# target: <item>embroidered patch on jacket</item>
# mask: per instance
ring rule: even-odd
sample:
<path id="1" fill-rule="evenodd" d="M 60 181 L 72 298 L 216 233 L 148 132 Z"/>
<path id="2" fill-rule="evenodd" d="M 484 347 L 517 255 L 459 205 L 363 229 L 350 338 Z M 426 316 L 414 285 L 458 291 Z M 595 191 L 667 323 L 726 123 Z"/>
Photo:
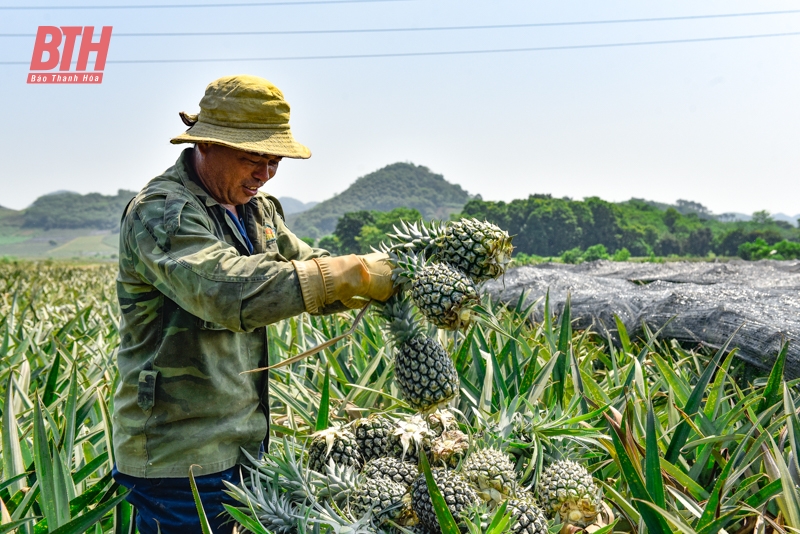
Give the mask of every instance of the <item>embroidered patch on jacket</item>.
<path id="1" fill-rule="evenodd" d="M 265 226 L 264 231 L 266 242 L 268 242 L 276 240 L 276 236 L 275 232 L 273 228 L 269 226 Z"/>

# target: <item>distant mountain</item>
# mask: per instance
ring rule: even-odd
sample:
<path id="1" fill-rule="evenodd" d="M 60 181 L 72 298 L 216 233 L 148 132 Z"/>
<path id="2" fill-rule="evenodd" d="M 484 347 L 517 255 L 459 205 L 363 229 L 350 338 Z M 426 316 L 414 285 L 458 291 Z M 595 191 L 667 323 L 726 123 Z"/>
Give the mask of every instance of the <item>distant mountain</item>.
<path id="1" fill-rule="evenodd" d="M 136 195 L 134 191 L 119 190 L 117 195 L 104 195 L 97 193 L 91 193 L 84 195 L 67 191 L 48 194 L 37 198 L 31 206 L 24 210 L 24 221 L 23 226 L 27 228 L 58 229 L 68 229 L 89 228 L 101 230 L 118 228 L 120 219 L 125 206 Z"/>
<path id="2" fill-rule="evenodd" d="M 728 212 L 716 216 L 717 220 L 724 222 L 745 221 L 749 221 L 753 218 L 751 214 L 747 214 L 736 212 Z M 798 219 L 800 219 L 800 214 L 790 216 L 783 213 L 777 213 L 769 215 L 773 220 L 786 222 L 794 226 L 798 226 Z"/>
<path id="3" fill-rule="evenodd" d="M 466 202 L 470 199 L 470 195 L 458 185 L 446 181 L 443 176 L 432 172 L 427 167 L 406 163 L 394 163 L 358 179 L 343 192 L 325 201 L 302 213 L 302 218 L 297 213 L 287 217 L 287 224 L 297 236 L 317 238 L 332 233 L 338 220 L 344 213 L 363 210 L 389 211 L 398 207 L 416 208 L 426 219 L 447 219 L 451 213 L 459 212 Z"/>
<path id="4" fill-rule="evenodd" d="M 292 197 L 279 197 L 278 199 L 282 206 L 285 215 L 288 215 L 305 211 L 314 207 L 320 203 L 314 201 L 305 203 Z"/>
<path id="5" fill-rule="evenodd" d="M 700 203 L 681 199 L 677 200 L 675 204 L 669 204 L 633 197 L 631 201 L 644 203 L 662 211 L 672 208 L 684 215 L 695 214 L 702 219 L 712 219 L 716 217 L 707 207 Z"/>
<path id="6" fill-rule="evenodd" d="M 59 195 L 66 194 L 79 195 L 79 193 L 73 191 L 67 190 L 58 190 L 48 193 L 46 193 L 41 196 L 46 196 Z"/>
<path id="7" fill-rule="evenodd" d="M 800 218 L 800 214 L 795 215 L 793 216 L 789 216 L 783 213 L 777 213 L 775 214 L 771 214 L 772 218 L 777 221 L 785 221 L 793 225 L 797 225 Z"/>

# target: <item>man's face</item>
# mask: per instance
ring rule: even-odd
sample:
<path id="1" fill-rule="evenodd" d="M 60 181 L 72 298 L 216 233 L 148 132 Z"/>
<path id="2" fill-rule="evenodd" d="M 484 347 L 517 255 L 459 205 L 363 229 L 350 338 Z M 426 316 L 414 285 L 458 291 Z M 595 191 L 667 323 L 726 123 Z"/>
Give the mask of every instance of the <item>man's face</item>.
<path id="1" fill-rule="evenodd" d="M 273 177 L 277 171 L 278 165 L 282 158 L 278 156 L 256 154 L 235 149 L 220 145 L 207 143 L 198 143 L 195 149 L 195 164 L 197 172 L 203 184 L 215 200 L 224 205 L 233 206 L 245 204 L 256 194 L 258 189 Z"/>

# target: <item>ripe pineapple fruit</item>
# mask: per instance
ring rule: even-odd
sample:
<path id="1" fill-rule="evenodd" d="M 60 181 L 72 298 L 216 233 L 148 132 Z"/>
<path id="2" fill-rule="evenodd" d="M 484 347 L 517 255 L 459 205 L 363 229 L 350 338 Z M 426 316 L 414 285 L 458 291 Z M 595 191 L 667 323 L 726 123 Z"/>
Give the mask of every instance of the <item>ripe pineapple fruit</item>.
<path id="1" fill-rule="evenodd" d="M 567 460 L 559 460 L 547 467 L 541 475 L 538 486 L 539 499 L 546 511 L 552 515 L 557 515 L 563 522 L 581 527 L 585 527 L 594 523 L 601 509 L 600 491 L 586 468 L 575 462 Z"/>
<path id="2" fill-rule="evenodd" d="M 379 415 L 372 415 L 367 418 L 362 418 L 355 421 L 352 425 L 353 431 L 362 460 L 367 462 L 373 459 L 383 457 L 388 454 L 389 446 L 389 436 L 394 429 L 394 425 L 392 421 L 386 417 Z"/>
<path id="3" fill-rule="evenodd" d="M 474 504 L 478 497 L 469 484 L 460 474 L 444 469 L 432 469 L 432 475 L 456 522 L 461 522 L 463 513 L 470 505 Z M 422 525 L 435 532 L 441 532 L 430 496 L 424 474 L 420 474 L 412 486 L 411 492 L 413 509 L 416 513 Z"/>
<path id="4" fill-rule="evenodd" d="M 448 403 L 457 396 L 460 384 L 458 374 L 450 357 L 438 341 L 428 337 L 424 334 L 410 300 L 400 295 L 395 295 L 383 306 L 381 314 L 388 322 L 388 330 L 396 345 L 395 364 L 395 379 L 403 397 L 413 408 L 424 413 Z"/>
<path id="5" fill-rule="evenodd" d="M 470 306 L 478 303 L 479 299 L 476 287 L 464 274 L 448 264 L 431 264 L 419 270 L 411 283 L 411 296 L 415 303 L 423 314 L 431 323 L 440 328 L 452 330 L 459 329 L 468 325 L 471 320 Z"/>
<path id="6" fill-rule="evenodd" d="M 410 280 L 410 293 L 413 301 L 428 321 L 437 327 L 452 330 L 462 328 L 469 324 L 472 318 L 471 308 L 480 303 L 476 286 L 468 277 L 456 268 L 444 263 L 430 263 L 413 253 L 408 255 L 389 252 L 395 265 L 394 274 L 396 284 L 404 284 Z"/>
<path id="7" fill-rule="evenodd" d="M 371 512 L 380 522 L 389 519 L 403 522 L 412 516 L 410 500 L 407 496 L 409 487 L 392 481 L 383 479 L 367 479 L 354 490 L 350 497 L 350 508 L 356 518 L 360 518 Z"/>
<path id="8" fill-rule="evenodd" d="M 473 218 L 456 221 L 443 224 L 432 223 L 428 226 L 424 223 L 401 223 L 395 234 L 390 235 L 396 242 L 392 248 L 420 253 L 437 261 L 451 264 L 466 274 L 476 283 L 486 280 L 496 278 L 503 274 L 511 258 L 513 247 L 511 243 L 512 239 L 507 233 L 492 223 L 482 222 Z"/>
<path id="9" fill-rule="evenodd" d="M 362 475 L 369 479 L 387 479 L 404 485 L 408 488 L 416 479 L 419 473 L 417 466 L 412 463 L 403 461 L 397 458 L 391 457 L 379 458 L 368 461 L 362 470 Z"/>
<path id="10" fill-rule="evenodd" d="M 516 475 L 513 464 L 507 455 L 494 448 L 480 448 L 469 454 L 463 463 L 461 471 L 464 475 L 478 490 L 479 495 L 485 500 L 498 503 L 515 494 L 517 487 Z"/>
<path id="11" fill-rule="evenodd" d="M 512 534 L 547 534 L 548 530 L 547 519 L 544 513 L 537 505 L 533 495 L 526 495 L 519 498 L 513 498 L 508 500 L 508 506 L 507 510 L 512 513 L 511 530 Z"/>
<path id="12" fill-rule="evenodd" d="M 331 459 L 338 466 L 351 466 L 359 470 L 362 463 L 355 436 L 348 430 L 335 427 L 313 433 L 308 453 L 308 468 L 324 474 L 326 466 Z"/>
<path id="13" fill-rule="evenodd" d="M 430 450 L 433 434 L 428 428 L 424 420 L 418 416 L 412 416 L 408 418 L 399 421 L 390 437 L 390 449 L 392 456 L 416 464 L 419 462 L 419 455 L 421 451 L 425 455 Z"/>

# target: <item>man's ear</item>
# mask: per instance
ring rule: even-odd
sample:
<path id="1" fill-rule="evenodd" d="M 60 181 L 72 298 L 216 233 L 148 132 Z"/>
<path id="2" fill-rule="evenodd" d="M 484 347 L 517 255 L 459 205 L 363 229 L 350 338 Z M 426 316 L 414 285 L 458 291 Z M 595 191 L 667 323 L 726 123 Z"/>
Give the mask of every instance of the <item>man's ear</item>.
<path id="1" fill-rule="evenodd" d="M 200 152 L 203 156 L 206 156 L 210 152 L 212 144 L 204 142 L 200 142 L 195 144 L 195 146 Z"/>

